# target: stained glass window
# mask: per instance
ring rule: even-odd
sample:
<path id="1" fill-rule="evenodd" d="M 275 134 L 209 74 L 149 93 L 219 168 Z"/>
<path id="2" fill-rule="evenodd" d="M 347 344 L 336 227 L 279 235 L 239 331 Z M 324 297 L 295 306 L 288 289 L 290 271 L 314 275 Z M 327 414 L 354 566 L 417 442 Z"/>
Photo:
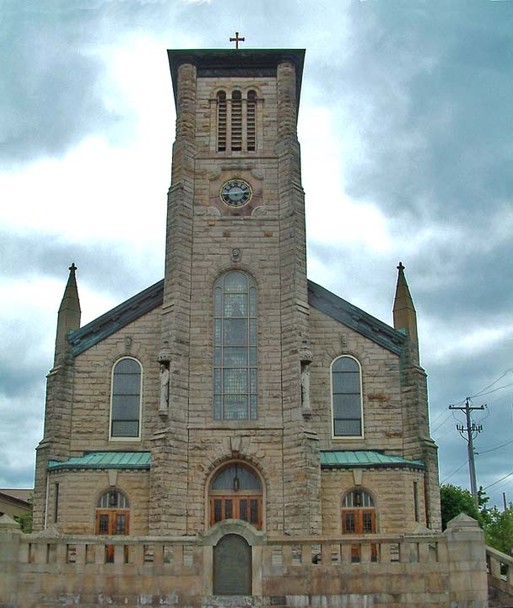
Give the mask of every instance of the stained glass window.
<path id="1" fill-rule="evenodd" d="M 349 356 L 343 356 L 338 358 L 333 362 L 331 371 L 332 383 L 333 436 L 338 437 L 357 437 L 362 436 L 362 409 L 361 376 L 360 366 L 357 360 Z"/>
<path id="2" fill-rule="evenodd" d="M 141 366 L 135 359 L 129 358 L 123 358 L 114 365 L 112 384 L 111 423 L 110 436 L 114 438 L 139 438 L 140 430 L 141 381 Z"/>
<path id="3" fill-rule="evenodd" d="M 257 419 L 257 361 L 256 348 L 257 334 L 256 289 L 254 280 L 245 273 L 238 271 L 231 271 L 219 278 L 214 285 L 214 348 L 213 359 L 214 367 L 213 382 L 214 404 L 214 418 L 229 420 Z"/>

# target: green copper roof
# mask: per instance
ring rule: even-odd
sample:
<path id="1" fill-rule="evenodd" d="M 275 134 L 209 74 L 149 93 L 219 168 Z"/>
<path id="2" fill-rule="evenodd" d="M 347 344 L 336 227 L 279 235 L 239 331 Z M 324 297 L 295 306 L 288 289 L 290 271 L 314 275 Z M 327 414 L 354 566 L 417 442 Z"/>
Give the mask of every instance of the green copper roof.
<path id="1" fill-rule="evenodd" d="M 67 469 L 149 469 L 151 464 L 151 452 L 89 452 L 80 457 L 73 457 L 65 461 L 49 461 L 48 466 L 48 470 L 53 471 Z"/>
<path id="2" fill-rule="evenodd" d="M 420 468 L 425 469 L 424 463 L 419 460 L 411 460 L 398 456 L 388 455 L 378 451 L 365 450 L 357 451 L 335 450 L 337 451 L 321 451 L 320 456 L 321 468 L 345 468 L 366 467 L 373 468 L 386 467 L 403 468 L 401 467 Z"/>

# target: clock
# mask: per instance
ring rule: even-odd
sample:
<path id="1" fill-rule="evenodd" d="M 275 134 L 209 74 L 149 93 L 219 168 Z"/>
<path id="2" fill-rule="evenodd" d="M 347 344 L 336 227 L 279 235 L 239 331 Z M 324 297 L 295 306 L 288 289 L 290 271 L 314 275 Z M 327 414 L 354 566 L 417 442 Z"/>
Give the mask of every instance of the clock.
<path id="1" fill-rule="evenodd" d="M 222 201 L 227 205 L 233 207 L 242 207 L 250 201 L 252 196 L 252 190 L 250 185 L 245 181 L 241 179 L 232 179 L 225 182 L 220 189 L 220 196 Z"/>

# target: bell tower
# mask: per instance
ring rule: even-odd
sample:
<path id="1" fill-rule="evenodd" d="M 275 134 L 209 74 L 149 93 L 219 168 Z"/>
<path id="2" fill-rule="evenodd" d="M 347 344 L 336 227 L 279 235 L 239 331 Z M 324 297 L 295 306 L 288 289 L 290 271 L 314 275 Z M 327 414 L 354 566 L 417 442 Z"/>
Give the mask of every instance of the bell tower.
<path id="1" fill-rule="evenodd" d="M 159 410 L 161 425 L 154 437 L 150 526 L 161 533 L 195 534 L 213 523 L 208 500 L 209 481 L 223 463 L 235 462 L 250 469 L 263 485 L 262 526 L 269 532 L 296 534 L 320 532 L 320 475 L 317 439 L 309 423 L 308 369 L 311 362 L 307 286 L 304 194 L 301 183 L 300 149 L 297 137 L 297 123 L 304 50 L 178 50 L 168 51 L 177 115 L 168 204 L 164 294 L 162 312 L 160 364 L 169 383 L 168 400 Z"/>

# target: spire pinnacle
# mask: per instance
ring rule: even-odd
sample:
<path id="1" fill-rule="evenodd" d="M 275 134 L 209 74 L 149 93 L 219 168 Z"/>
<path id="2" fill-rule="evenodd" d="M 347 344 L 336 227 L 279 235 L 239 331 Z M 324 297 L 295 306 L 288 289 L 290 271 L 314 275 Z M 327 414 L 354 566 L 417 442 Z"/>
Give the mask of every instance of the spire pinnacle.
<path id="1" fill-rule="evenodd" d="M 70 272 L 59 309 L 58 313 L 57 330 L 55 348 L 55 364 L 57 364 L 59 356 L 66 352 L 68 334 L 80 327 L 81 312 L 76 277 L 77 266 L 73 262 L 69 268 Z"/>
<path id="2" fill-rule="evenodd" d="M 418 340 L 416 311 L 404 272 L 405 267 L 401 261 L 397 267 L 398 273 L 396 289 L 393 307 L 393 313 L 394 327 L 405 334 L 408 337 L 417 365 L 419 361 Z"/>

